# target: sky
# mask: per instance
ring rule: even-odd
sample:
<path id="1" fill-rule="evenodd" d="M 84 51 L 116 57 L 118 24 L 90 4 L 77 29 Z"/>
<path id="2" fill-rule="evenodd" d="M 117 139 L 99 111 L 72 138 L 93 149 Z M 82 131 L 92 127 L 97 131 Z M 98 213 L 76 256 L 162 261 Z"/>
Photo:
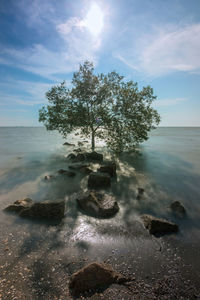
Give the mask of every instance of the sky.
<path id="1" fill-rule="evenodd" d="M 48 102 L 44 94 L 54 85 L 58 84 L 64 80 L 69 85 L 73 74 L 86 59 L 93 62 L 97 73 L 107 73 L 115 70 L 127 80 L 137 81 L 140 89 L 144 86 L 151 85 L 157 98 L 154 104 L 161 116 L 160 126 L 200 126 L 200 0 L 87 0 L 0 0 L 0 126 L 42 126 L 38 121 L 38 110 Z"/>

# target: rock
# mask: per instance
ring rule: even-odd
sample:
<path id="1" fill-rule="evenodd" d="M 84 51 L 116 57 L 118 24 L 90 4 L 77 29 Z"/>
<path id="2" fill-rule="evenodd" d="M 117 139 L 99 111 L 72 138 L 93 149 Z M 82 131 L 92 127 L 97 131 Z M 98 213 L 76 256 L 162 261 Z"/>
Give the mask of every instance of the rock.
<path id="1" fill-rule="evenodd" d="M 71 146 L 75 146 L 75 144 L 66 142 L 62 145 Z"/>
<path id="2" fill-rule="evenodd" d="M 94 151 L 89 153 L 86 152 L 85 154 L 86 160 L 90 161 L 94 161 L 101 162 L 103 161 L 103 154 L 98 153 Z"/>
<path id="3" fill-rule="evenodd" d="M 79 169 L 82 174 L 87 175 L 88 175 L 93 172 L 90 168 L 86 167 L 81 168 Z"/>
<path id="4" fill-rule="evenodd" d="M 53 175 L 47 175 L 43 178 L 46 180 L 50 180 L 55 178 L 55 176 Z"/>
<path id="5" fill-rule="evenodd" d="M 113 196 L 108 194 L 103 193 L 98 193 L 95 191 L 87 191 L 87 192 L 83 194 L 79 194 L 76 199 L 77 203 L 81 209 L 87 213 L 96 217 L 110 217 L 114 215 L 119 211 L 119 207 L 117 202 Z"/>
<path id="6" fill-rule="evenodd" d="M 79 153 L 82 152 L 81 148 L 77 148 L 72 151 Z"/>
<path id="7" fill-rule="evenodd" d="M 116 163 L 114 162 L 108 162 L 106 163 L 100 167 L 97 171 L 100 172 L 107 173 L 112 177 L 116 176 Z"/>
<path id="8" fill-rule="evenodd" d="M 69 177 L 73 177 L 77 174 L 75 172 L 62 169 L 61 168 L 58 172 L 59 174 L 63 174 L 69 176 Z"/>
<path id="9" fill-rule="evenodd" d="M 75 273 L 71 276 L 69 284 L 69 288 L 71 289 L 73 295 L 77 296 L 84 292 L 91 290 L 93 290 L 99 288 L 105 288 L 114 283 L 118 283 L 119 284 L 123 283 L 127 281 L 126 277 L 112 269 L 113 268 L 109 265 L 102 264 L 95 262 L 94 262 L 81 269 Z"/>
<path id="10" fill-rule="evenodd" d="M 143 194 L 144 194 L 144 189 L 142 188 L 138 188 L 138 191 L 137 200 L 140 200 L 141 199 Z"/>
<path id="11" fill-rule="evenodd" d="M 93 172 L 89 175 L 88 182 L 88 187 L 93 189 L 94 188 L 107 188 L 111 186 L 111 177 L 106 173 L 97 172 Z"/>
<path id="12" fill-rule="evenodd" d="M 75 163 L 68 165 L 68 168 L 74 170 L 79 170 L 84 168 L 88 168 L 90 165 L 89 164 L 85 164 L 78 162 L 79 163 Z"/>
<path id="13" fill-rule="evenodd" d="M 183 217 L 186 213 L 186 211 L 183 205 L 178 201 L 175 201 L 171 203 L 170 207 L 173 212 L 177 215 L 181 217 Z"/>
<path id="14" fill-rule="evenodd" d="M 85 161 L 85 155 L 83 153 L 79 153 L 79 155 L 78 153 L 74 160 L 74 162 L 80 162 Z"/>
<path id="15" fill-rule="evenodd" d="M 168 221 L 164 219 L 154 217 L 150 215 L 146 214 L 144 215 L 141 216 L 141 217 L 146 228 L 147 229 L 148 229 L 150 234 L 160 234 L 173 232 L 177 232 L 178 230 L 178 225 L 174 223 Z"/>
<path id="16" fill-rule="evenodd" d="M 37 202 L 33 203 L 30 207 L 24 209 L 20 212 L 20 216 L 25 217 L 34 218 L 38 218 L 57 219 L 61 219 L 64 217 L 65 209 L 65 202 L 63 199 L 59 199 L 59 200 L 52 201 L 46 200 L 47 201 Z"/>
<path id="17" fill-rule="evenodd" d="M 76 158 L 76 155 L 72 153 L 70 153 L 67 157 L 68 159 L 73 160 Z"/>
<path id="18" fill-rule="evenodd" d="M 28 198 L 23 198 L 25 199 L 18 200 L 13 203 L 15 204 L 12 204 L 5 208 L 4 211 L 10 212 L 14 212 L 19 213 L 23 210 L 28 208 L 32 206 L 34 202 L 33 201 L 32 199 Z"/>
<path id="19" fill-rule="evenodd" d="M 83 146 L 84 144 L 83 143 L 79 141 L 78 144 L 78 146 Z"/>

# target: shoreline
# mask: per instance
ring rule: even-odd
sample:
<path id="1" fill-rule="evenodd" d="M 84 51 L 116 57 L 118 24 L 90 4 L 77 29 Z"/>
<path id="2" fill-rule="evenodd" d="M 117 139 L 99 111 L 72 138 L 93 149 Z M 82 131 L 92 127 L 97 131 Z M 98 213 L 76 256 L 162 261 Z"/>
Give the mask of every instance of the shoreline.
<path id="1" fill-rule="evenodd" d="M 66 156 L 73 150 L 66 147 L 60 146 L 59 151 L 53 151 L 45 156 L 41 150 L 42 155 L 26 157 L 16 160 L 16 164 L 10 164 L 8 169 L 1 175 L 0 213 L 0 299 L 16 300 L 21 299 L 40 300 L 73 299 L 68 289 L 69 278 L 76 271 L 91 262 L 95 261 L 108 263 L 116 270 L 129 277 L 136 278 L 129 286 L 118 285 L 114 284 L 104 291 L 100 291 L 96 294 L 85 296 L 87 300 L 106 299 L 171 299 L 200 299 L 200 293 L 200 270 L 199 207 L 198 199 L 199 191 L 199 174 L 195 171 L 198 167 L 198 161 L 196 167 L 190 163 L 196 160 L 196 156 L 187 162 L 177 156 L 172 156 L 166 151 L 159 154 L 159 147 L 165 148 L 165 144 L 160 145 L 157 141 L 153 148 L 145 148 L 142 156 L 135 158 L 131 155 L 122 157 L 118 167 L 118 180 L 114 182 L 110 191 L 114 194 L 120 207 L 119 213 L 113 219 L 96 219 L 82 214 L 68 197 L 78 190 L 84 190 L 87 180 L 80 175 L 67 179 L 61 177 L 57 180 L 49 182 L 43 180 L 46 174 L 55 174 L 61 168 L 66 169 L 67 165 Z M 14 201 L 25 197 L 29 197 L 36 201 L 58 197 L 66 197 L 66 215 L 60 225 L 49 224 L 42 222 L 23 220 L 16 216 L 6 214 L 1 210 Z M 146 231 L 139 217 L 141 213 L 150 213 L 158 217 L 168 218 L 172 221 L 177 222 L 180 228 L 180 233 L 155 238 Z M 170 215 L 167 208 L 172 200 L 182 200 L 188 212 L 186 219 L 179 220 Z M 145 187 L 144 198 L 140 200 L 136 199 L 138 187 Z"/>

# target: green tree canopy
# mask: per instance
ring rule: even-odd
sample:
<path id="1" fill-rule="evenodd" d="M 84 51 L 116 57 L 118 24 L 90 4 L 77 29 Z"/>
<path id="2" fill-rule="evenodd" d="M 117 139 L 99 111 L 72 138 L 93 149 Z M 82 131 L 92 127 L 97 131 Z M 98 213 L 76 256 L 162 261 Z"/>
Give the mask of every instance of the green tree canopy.
<path id="1" fill-rule="evenodd" d="M 92 149 L 94 150 L 96 137 L 103 139 L 109 148 L 115 151 L 120 152 L 124 150 L 134 150 L 138 144 L 148 139 L 148 132 L 154 128 L 160 122 L 160 117 L 156 110 L 152 108 L 152 102 L 157 98 L 153 94 L 153 90 L 150 86 L 144 87 L 140 92 L 137 84 L 132 81 L 124 81 L 124 77 L 115 72 L 108 73 L 107 75 L 101 74 L 94 75 L 94 68 L 92 63 L 87 61 L 82 65 L 80 65 L 79 71 L 73 74 L 72 83 L 72 87 L 67 88 L 65 82 L 51 88 L 46 94 L 49 104 L 39 111 L 39 121 L 44 123 L 48 130 L 57 130 L 65 137 L 71 132 L 75 130 L 79 130 L 80 134 L 91 138 Z"/>

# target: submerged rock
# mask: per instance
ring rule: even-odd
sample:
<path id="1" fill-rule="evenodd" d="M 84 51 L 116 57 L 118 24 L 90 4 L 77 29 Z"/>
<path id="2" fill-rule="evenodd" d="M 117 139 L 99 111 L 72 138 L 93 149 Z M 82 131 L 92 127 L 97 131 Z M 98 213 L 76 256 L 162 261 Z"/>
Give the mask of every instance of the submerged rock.
<path id="1" fill-rule="evenodd" d="M 144 189 L 142 188 L 138 188 L 137 200 L 141 200 L 142 197 L 144 193 Z"/>
<path id="2" fill-rule="evenodd" d="M 87 168 L 91 165 L 87 164 L 78 162 L 79 163 L 75 163 L 68 165 L 68 168 L 74 170 L 79 170 L 83 168 Z"/>
<path id="3" fill-rule="evenodd" d="M 67 157 L 68 159 L 73 160 L 76 158 L 76 155 L 72 153 L 70 153 Z"/>
<path id="4" fill-rule="evenodd" d="M 4 209 L 4 211 L 11 212 L 19 213 L 23 210 L 31 207 L 33 204 L 34 203 L 32 199 L 28 198 L 26 198 L 19 200 L 15 201 L 15 202 Z"/>
<path id="5" fill-rule="evenodd" d="M 88 187 L 93 189 L 97 188 L 107 188 L 111 186 L 111 177 L 106 173 L 97 172 L 93 172 L 89 175 L 88 182 Z"/>
<path id="6" fill-rule="evenodd" d="M 113 196 L 108 194 L 103 193 L 99 193 L 95 191 L 88 191 L 87 193 L 81 194 L 77 196 L 76 200 L 81 209 L 87 213 L 92 215 L 96 217 L 110 217 L 114 215 L 119 211 L 119 207 L 117 202 Z"/>
<path id="7" fill-rule="evenodd" d="M 121 274 L 112 269 L 113 268 L 109 265 L 102 264 L 95 262 L 94 262 L 81 269 L 72 275 L 70 279 L 69 286 L 69 287 L 74 295 L 77 296 L 82 293 L 87 291 L 92 290 L 99 288 L 105 288 L 114 283 L 118 283 L 119 284 L 123 283 L 127 281 L 127 278 Z"/>
<path id="8" fill-rule="evenodd" d="M 75 146 L 75 144 L 67 142 L 66 142 L 62 145 L 71 146 Z"/>
<path id="9" fill-rule="evenodd" d="M 141 216 L 141 217 L 146 228 L 147 229 L 148 229 L 150 234 L 160 234 L 173 232 L 177 232 L 178 230 L 178 225 L 174 223 L 168 221 L 164 219 L 154 217 L 154 216 L 146 214 L 145 214 Z"/>
<path id="10" fill-rule="evenodd" d="M 37 218 L 59 219 L 61 219 L 64 217 L 65 209 L 65 201 L 62 199 L 59 200 L 51 201 L 48 200 L 40 202 L 33 203 L 30 207 L 24 209 L 20 212 L 20 216 L 24 217 Z"/>
<path id="11" fill-rule="evenodd" d="M 55 176 L 53 175 L 47 175 L 43 178 L 46 180 L 50 180 L 55 178 Z"/>
<path id="12" fill-rule="evenodd" d="M 75 172 L 67 170 L 62 169 L 58 170 L 59 175 L 60 174 L 63 174 L 69 176 L 69 177 L 73 177 L 77 174 Z"/>
<path id="13" fill-rule="evenodd" d="M 110 162 L 103 163 L 105 164 L 103 165 L 97 170 L 98 172 L 107 173 L 112 177 L 116 176 L 116 163 L 112 161 Z"/>
<path id="14" fill-rule="evenodd" d="M 83 142 L 78 141 L 78 146 L 83 146 L 84 145 Z"/>
<path id="15" fill-rule="evenodd" d="M 186 211 L 183 205 L 178 201 L 175 201 L 171 203 L 170 207 L 173 212 L 180 217 L 183 217 L 186 213 Z"/>

